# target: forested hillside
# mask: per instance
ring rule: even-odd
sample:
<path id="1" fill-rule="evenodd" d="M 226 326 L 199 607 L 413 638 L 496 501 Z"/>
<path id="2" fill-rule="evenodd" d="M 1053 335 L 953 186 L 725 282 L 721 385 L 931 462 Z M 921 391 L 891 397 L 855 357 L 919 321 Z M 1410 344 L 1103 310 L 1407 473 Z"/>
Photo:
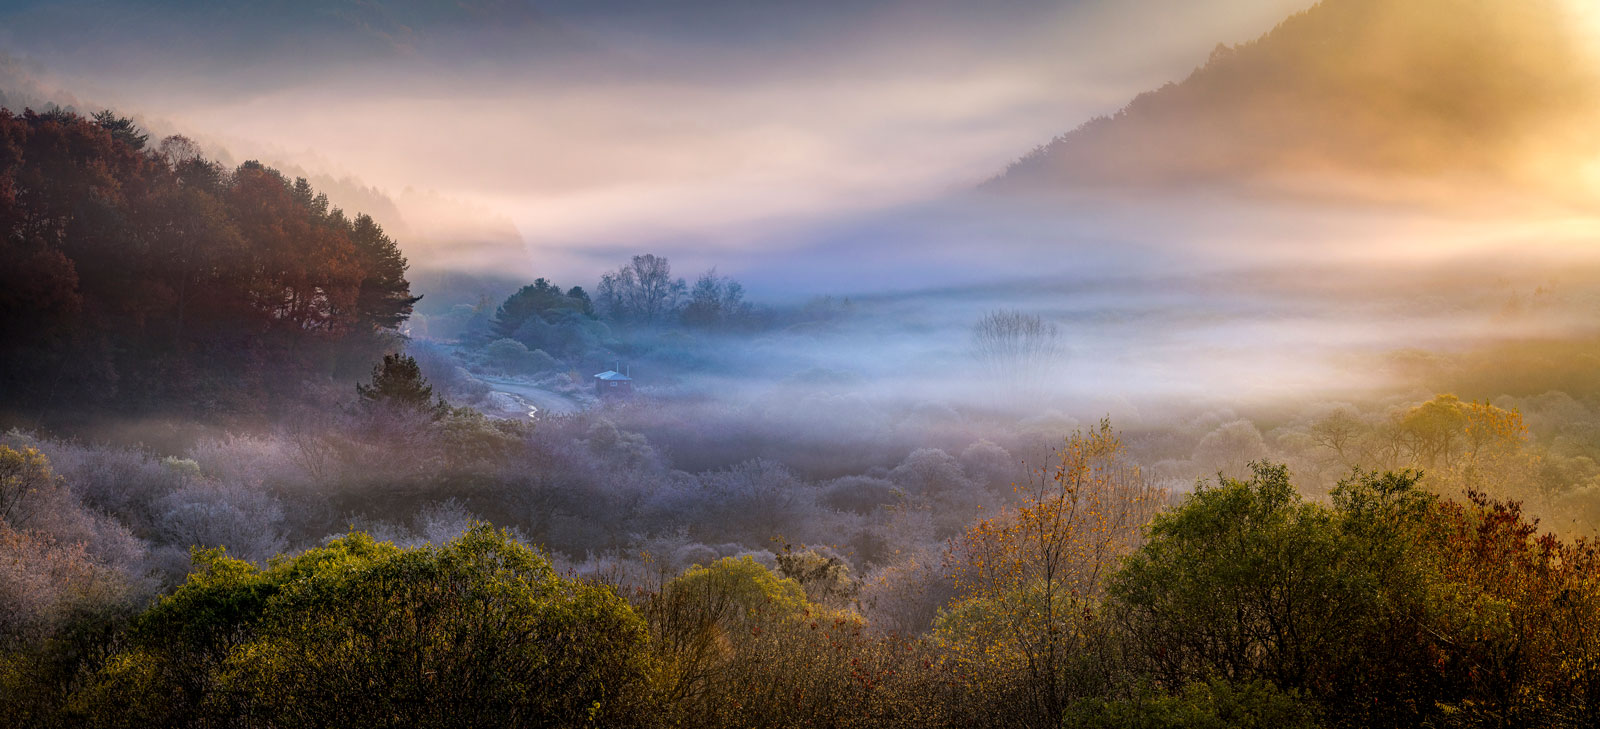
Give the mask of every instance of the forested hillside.
<path id="1" fill-rule="evenodd" d="M 1459 183 L 1465 180 L 1527 186 L 1551 193 L 1571 183 L 1585 151 L 1595 149 L 1591 123 L 1598 86 L 1580 47 L 1569 5 L 1557 0 L 1324 0 L 1255 41 L 1231 47 L 1219 45 L 1205 64 L 1184 80 L 1144 94 L 1113 115 L 1095 119 L 1027 154 L 987 185 L 996 190 L 1189 186 L 1203 184 L 1294 184 L 1300 189 L 1340 183 L 1341 176 L 1383 177 Z M 1369 185 L 1365 194 L 1398 194 L 1393 186 L 1376 193 Z"/>
<path id="2" fill-rule="evenodd" d="M 255 411 L 275 395 L 298 392 L 307 381 L 364 371 L 405 320 L 417 298 L 410 294 L 404 256 L 373 220 L 363 215 L 347 216 L 305 183 L 251 162 L 229 171 L 205 159 L 181 136 L 152 144 L 131 122 L 106 112 L 90 120 L 71 114 L 0 111 L 0 229 L 0 254 L 8 263 L 0 271 L 0 381 L 8 408 L 46 412 L 114 410 Z"/>

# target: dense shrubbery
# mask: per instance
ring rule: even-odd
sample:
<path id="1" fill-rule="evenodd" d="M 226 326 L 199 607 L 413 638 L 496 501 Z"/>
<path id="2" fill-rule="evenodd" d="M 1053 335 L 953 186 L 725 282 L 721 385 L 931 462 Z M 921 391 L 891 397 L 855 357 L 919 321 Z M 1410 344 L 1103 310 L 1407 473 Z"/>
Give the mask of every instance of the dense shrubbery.
<path id="1" fill-rule="evenodd" d="M 1173 508 L 1106 425 L 1071 437 L 1051 462 L 939 553 L 934 521 L 908 501 L 980 485 L 963 465 L 993 460 L 989 443 L 962 460 L 925 452 L 852 485 L 892 484 L 899 505 L 833 513 L 820 503 L 845 484 L 812 484 L 772 462 L 701 475 L 668 472 L 650 444 L 601 420 L 550 420 L 531 430 L 491 428 L 453 410 L 381 408 L 375 403 L 326 433 L 203 445 L 189 461 L 12 437 L 0 453 L 0 545 L 16 566 L 0 583 L 7 610 L 0 667 L 5 720 L 36 725 L 386 725 L 827 726 L 1582 726 L 1600 698 L 1600 561 L 1589 544 L 1541 535 L 1516 505 L 1473 493 L 1459 500 L 1434 495 L 1418 472 L 1354 473 L 1324 502 L 1306 501 L 1283 466 L 1256 463 L 1252 477 L 1201 485 Z M 763 530 L 809 529 L 824 537 L 877 522 L 894 547 L 870 559 L 821 547 L 753 550 Z M 593 556 L 567 577 L 522 542 L 525 534 L 545 542 L 651 550 L 652 563 Z M 414 512 L 414 519 L 358 518 L 371 534 L 349 533 L 315 545 L 345 511 L 332 501 Z M 192 572 L 148 607 L 157 559 L 196 542 Z M 413 462 L 363 454 L 362 428 L 411 433 Z M 305 488 L 320 481 L 356 490 L 315 507 Z M 105 478 L 137 485 L 137 498 L 115 501 Z M 434 460 L 432 442 L 483 455 Z M 310 543 L 299 555 L 262 562 L 277 547 Z M 514 532 L 475 526 L 480 515 L 518 526 Z M 460 479 L 497 484 L 491 492 L 461 488 Z M 228 555 L 237 544 L 255 551 L 249 562 Z"/>
<path id="2" fill-rule="evenodd" d="M 1074 703 L 1064 715 L 1062 726 L 1085 729 L 1315 729 L 1323 725 L 1317 705 L 1293 693 L 1287 693 L 1268 682 L 1234 683 L 1219 679 L 1208 682 L 1189 684 L 1176 694 L 1147 690 L 1125 700 L 1085 699 Z"/>
<path id="3" fill-rule="evenodd" d="M 623 721 L 644 687 L 650 665 L 643 623 L 615 592 L 558 576 L 545 558 L 481 526 L 444 545 L 404 550 L 354 533 L 263 570 L 215 551 L 197 553 L 195 571 L 186 583 L 133 620 L 125 638 L 72 694 L 65 713 L 92 726 L 258 725 L 263 726 L 571 726 Z"/>

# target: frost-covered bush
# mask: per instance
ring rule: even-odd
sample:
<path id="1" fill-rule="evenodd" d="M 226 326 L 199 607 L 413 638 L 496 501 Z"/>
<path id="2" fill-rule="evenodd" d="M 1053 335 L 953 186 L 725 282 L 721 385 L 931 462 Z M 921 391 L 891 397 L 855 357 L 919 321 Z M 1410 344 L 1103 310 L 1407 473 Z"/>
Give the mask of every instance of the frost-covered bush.
<path id="1" fill-rule="evenodd" d="M 901 491 L 895 483 L 884 479 L 861 476 L 845 476 L 823 484 L 819 500 L 821 504 L 831 509 L 863 515 L 868 515 L 884 507 L 898 502 L 901 497 Z"/>
<path id="2" fill-rule="evenodd" d="M 58 628 L 86 614 L 125 608 L 149 589 L 143 577 L 144 545 L 115 520 L 87 509 L 54 472 L 44 454 L 33 448 L 14 449 L 0 444 L 0 652 L 31 645 L 51 636 Z"/>
<path id="3" fill-rule="evenodd" d="M 980 440 L 971 444 L 960 453 L 959 461 L 963 471 L 974 483 L 998 490 L 1007 490 L 1021 478 L 1022 472 L 1020 460 L 1015 458 L 1004 448 L 988 440 Z"/>
<path id="4" fill-rule="evenodd" d="M 205 480 L 191 482 L 160 501 L 157 507 L 161 513 L 156 532 L 164 544 L 177 547 L 224 547 L 233 556 L 250 561 L 261 562 L 282 552 L 287 546 L 284 533 L 284 512 L 277 498 L 259 488 L 244 484 Z"/>
<path id="5" fill-rule="evenodd" d="M 124 448 L 85 445 L 77 443 L 37 439 L 14 431 L 6 436 L 4 442 L 20 447 L 34 447 L 47 457 L 52 470 L 84 505 L 114 517 L 141 535 L 147 534 L 155 522 L 154 503 L 192 479 L 192 471 L 173 467 L 146 452 Z"/>
<path id="6" fill-rule="evenodd" d="M 1250 421 L 1241 419 L 1222 424 L 1201 438 L 1192 456 L 1195 465 L 1203 474 L 1212 475 L 1221 472 L 1231 476 L 1242 476 L 1248 473 L 1250 463 L 1269 458 L 1270 451 L 1259 429 Z"/>

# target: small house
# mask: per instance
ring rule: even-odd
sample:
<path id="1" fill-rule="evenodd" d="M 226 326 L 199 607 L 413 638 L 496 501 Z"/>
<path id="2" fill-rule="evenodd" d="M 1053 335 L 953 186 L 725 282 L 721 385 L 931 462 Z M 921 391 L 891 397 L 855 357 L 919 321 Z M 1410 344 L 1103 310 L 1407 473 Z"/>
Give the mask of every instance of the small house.
<path id="1" fill-rule="evenodd" d="M 604 398 L 609 397 L 624 397 L 632 395 L 632 379 L 626 374 L 612 370 L 594 375 L 596 391 L 597 396 Z"/>

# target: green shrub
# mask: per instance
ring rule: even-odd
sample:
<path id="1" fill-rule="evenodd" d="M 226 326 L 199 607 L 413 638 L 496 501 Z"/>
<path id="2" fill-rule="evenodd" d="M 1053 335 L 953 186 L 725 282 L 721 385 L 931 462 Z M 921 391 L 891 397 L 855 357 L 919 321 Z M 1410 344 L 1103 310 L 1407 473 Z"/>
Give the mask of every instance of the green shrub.
<path id="1" fill-rule="evenodd" d="M 753 620 L 758 616 L 787 617 L 801 614 L 807 607 L 805 593 L 800 584 L 792 579 L 781 577 L 747 556 L 740 559 L 723 558 L 708 566 L 694 565 L 664 588 L 664 597 L 669 601 L 690 601 L 705 615 L 725 615 L 734 620 Z"/>
<path id="2" fill-rule="evenodd" d="M 531 374 L 559 369 L 559 363 L 542 349 L 529 350 L 527 346 L 516 340 L 507 338 L 495 341 L 489 344 L 484 351 L 489 364 L 505 372 L 515 374 Z"/>
<path id="3" fill-rule="evenodd" d="M 1281 691 L 1268 682 L 1232 683 L 1220 680 L 1189 684 L 1177 695 L 1146 693 L 1130 700 L 1118 701 L 1096 699 L 1075 702 L 1063 716 L 1063 726 L 1073 729 L 1310 729 L 1321 726 L 1317 706 L 1299 694 Z"/>
<path id="4" fill-rule="evenodd" d="M 105 726 L 236 725 L 286 727 L 573 726 L 622 721 L 649 671 L 644 624 L 615 592 L 561 577 L 542 556 L 481 525 L 444 546 L 407 550 L 355 533 L 262 570 L 214 551 L 197 552 L 197 570 L 187 583 L 136 620 L 126 643 L 75 697 L 72 708 L 91 724 Z"/>

